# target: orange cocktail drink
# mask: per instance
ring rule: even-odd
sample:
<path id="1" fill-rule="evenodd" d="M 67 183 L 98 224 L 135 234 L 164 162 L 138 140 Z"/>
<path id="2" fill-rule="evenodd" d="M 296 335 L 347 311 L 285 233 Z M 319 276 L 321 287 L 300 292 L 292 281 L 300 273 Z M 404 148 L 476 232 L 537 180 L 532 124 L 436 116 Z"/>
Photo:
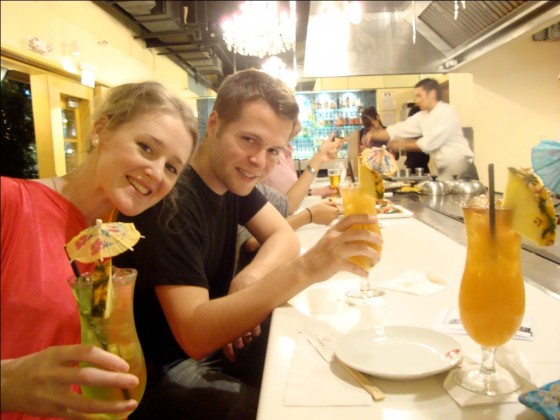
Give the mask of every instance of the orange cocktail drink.
<path id="1" fill-rule="evenodd" d="M 463 212 L 467 233 L 467 257 L 459 295 L 459 306 L 461 321 L 466 331 L 473 340 L 484 347 L 498 347 L 506 343 L 516 332 L 521 325 L 525 308 L 525 294 L 520 259 L 520 236 L 512 230 L 512 210 L 497 208 L 495 212 L 495 232 L 490 233 L 489 208 L 463 207 Z"/>
<path id="2" fill-rule="evenodd" d="M 343 201 L 343 213 L 345 216 L 353 214 L 363 214 L 376 215 L 376 201 L 375 197 L 359 186 L 361 185 L 354 183 L 340 184 L 339 187 Z M 372 260 L 363 256 L 353 256 L 348 259 L 366 270 L 371 269 L 374 265 Z M 380 228 L 378 223 L 373 224 L 353 225 L 351 229 L 362 229 L 369 230 L 381 235 Z M 381 254 L 382 246 L 371 243 L 366 244 L 373 248 Z"/>

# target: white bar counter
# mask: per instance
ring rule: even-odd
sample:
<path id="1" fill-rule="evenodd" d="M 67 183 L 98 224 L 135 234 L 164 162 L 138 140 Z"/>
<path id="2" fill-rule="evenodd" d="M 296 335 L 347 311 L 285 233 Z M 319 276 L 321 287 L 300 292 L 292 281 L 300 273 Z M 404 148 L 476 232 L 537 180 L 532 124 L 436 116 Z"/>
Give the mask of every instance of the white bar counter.
<path id="1" fill-rule="evenodd" d="M 436 294 L 423 296 L 387 290 L 383 302 L 369 311 L 349 306 L 344 301 L 344 292 L 359 285 L 359 279 L 350 273 L 339 273 L 326 281 L 312 286 L 293 298 L 288 304 L 276 309 L 273 313 L 258 413 L 258 420 L 313 419 L 456 419 L 542 419 L 541 415 L 518 402 L 462 407 L 454 401 L 442 386 L 448 371 L 422 379 L 410 381 L 395 381 L 371 377 L 372 381 L 384 391 L 386 399 L 369 405 L 351 406 L 347 405 L 301 406 L 286 405 L 284 400 L 299 332 L 312 320 L 324 322 L 340 333 L 377 325 L 400 325 L 432 328 L 444 308 L 457 307 L 460 282 L 465 262 L 466 248 L 413 217 L 398 219 L 385 219 L 381 222 L 384 241 L 382 260 L 370 273 L 373 285 L 379 281 L 395 278 L 410 270 L 419 270 L 446 281 L 448 286 Z M 534 335 L 533 341 L 510 340 L 506 349 L 520 352 L 529 362 L 532 382 L 539 386 L 560 378 L 560 300 L 526 282 L 526 313 L 531 318 Z M 303 251 L 310 248 L 324 233 L 325 227 L 311 225 L 297 231 Z M 465 334 L 453 334 L 454 338 L 461 343 L 464 357 L 480 360 L 481 348 Z M 320 371 L 306 379 L 310 386 L 318 380 L 334 374 L 326 361 Z M 317 354 L 309 357 L 321 357 Z"/>

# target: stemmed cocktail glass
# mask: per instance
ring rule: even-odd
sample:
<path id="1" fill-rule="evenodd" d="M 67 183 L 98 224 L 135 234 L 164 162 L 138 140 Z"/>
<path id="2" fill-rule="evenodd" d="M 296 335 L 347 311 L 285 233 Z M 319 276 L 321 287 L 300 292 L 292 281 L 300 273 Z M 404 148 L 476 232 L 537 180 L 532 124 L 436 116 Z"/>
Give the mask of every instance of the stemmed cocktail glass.
<path id="1" fill-rule="evenodd" d="M 343 202 L 343 212 L 345 216 L 353 214 L 365 214 L 376 215 L 376 200 L 374 195 L 364 189 L 361 188 L 359 183 L 340 183 L 339 188 Z M 369 276 L 361 279 L 360 289 L 352 290 L 346 293 L 346 302 L 353 305 L 371 304 L 386 293 L 382 290 L 370 288 Z M 369 271 L 374 266 L 374 262 L 369 258 L 362 256 L 354 256 L 349 259 L 364 269 Z M 351 229 L 367 229 L 381 235 L 379 224 L 374 224 L 354 225 Z M 381 254 L 382 246 L 369 243 L 368 244 Z"/>
<path id="2" fill-rule="evenodd" d="M 137 272 L 133 269 L 120 269 L 112 266 L 111 257 L 118 255 L 127 250 L 131 250 L 141 236 L 132 223 L 103 223 L 101 219 L 97 219 L 96 224 L 82 231 L 66 244 L 65 249 L 71 261 L 74 274 L 68 281 L 78 305 L 81 330 L 81 343 L 99 347 L 124 359 L 129 365 L 129 373 L 136 375 L 139 380 L 139 385 L 132 389 L 121 389 L 110 387 L 81 385 L 82 393 L 85 397 L 98 400 L 115 401 L 134 399 L 139 403 L 146 387 L 147 377 L 146 365 L 134 322 L 133 309 L 133 298 Z M 93 263 L 93 271 L 81 274 L 75 261 L 86 263 Z M 106 413 L 97 417 L 107 419 L 121 419 L 122 415 Z M 85 367 L 90 365 L 84 362 L 80 364 Z"/>
<path id="3" fill-rule="evenodd" d="M 511 209 L 496 208 L 492 216 L 488 204 L 486 207 L 469 204 L 462 207 L 467 233 L 467 257 L 461 284 L 459 299 L 459 307 L 462 324 L 471 338 L 482 347 L 482 361 L 480 365 L 465 365 L 455 376 L 456 382 L 461 386 L 476 393 L 487 395 L 497 395 L 511 393 L 521 386 L 510 372 L 495 364 L 495 350 L 513 337 L 521 324 L 525 308 L 524 284 L 522 275 L 520 259 L 520 236 L 512 230 L 512 219 L 513 213 Z"/>

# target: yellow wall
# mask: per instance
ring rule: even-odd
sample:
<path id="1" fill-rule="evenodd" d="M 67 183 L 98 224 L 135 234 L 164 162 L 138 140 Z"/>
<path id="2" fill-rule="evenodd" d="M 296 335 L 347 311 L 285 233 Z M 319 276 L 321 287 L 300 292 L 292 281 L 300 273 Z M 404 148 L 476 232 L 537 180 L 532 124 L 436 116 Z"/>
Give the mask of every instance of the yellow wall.
<path id="1" fill-rule="evenodd" d="M 160 81 L 172 91 L 187 100 L 196 112 L 195 94 L 188 90 L 188 79 L 186 71 L 164 56 L 158 56 L 155 51 L 147 49 L 143 40 L 135 40 L 133 34 L 119 22 L 90 1 L 1 1 L 1 35 L 2 47 L 19 52 L 24 55 L 39 59 L 51 65 L 78 73 L 81 62 L 94 65 L 96 82 L 111 86 L 127 82 L 146 80 L 150 79 Z M 27 48 L 28 39 L 36 37 L 52 46 L 52 51 L 42 54 L 31 51 Z M 76 57 L 71 54 L 75 48 L 81 54 Z"/>
<path id="2" fill-rule="evenodd" d="M 531 148 L 546 138 L 560 141 L 560 41 L 533 42 L 530 35 L 526 35 L 521 38 L 499 48 L 484 56 L 461 67 L 459 71 L 472 73 L 473 77 L 473 118 L 475 150 L 475 161 L 483 182 L 487 186 L 487 167 L 489 163 L 495 163 L 496 191 L 503 191 L 507 175 L 507 166 L 531 167 Z"/>

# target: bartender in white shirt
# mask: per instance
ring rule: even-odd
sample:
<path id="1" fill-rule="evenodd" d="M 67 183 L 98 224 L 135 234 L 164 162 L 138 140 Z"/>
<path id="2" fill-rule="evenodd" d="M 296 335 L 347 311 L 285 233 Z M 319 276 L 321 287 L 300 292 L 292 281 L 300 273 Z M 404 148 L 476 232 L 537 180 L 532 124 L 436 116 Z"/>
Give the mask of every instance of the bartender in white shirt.
<path id="1" fill-rule="evenodd" d="M 463 134 L 458 115 L 450 105 L 441 101 L 441 89 L 439 83 L 433 79 L 427 78 L 418 82 L 415 86 L 415 100 L 421 111 L 403 121 L 370 133 L 370 137 L 375 140 L 388 141 L 388 149 L 395 152 L 403 149 L 411 152 L 420 151 L 431 155 L 435 163 L 439 180 L 450 180 L 455 174 L 460 178 L 478 179 L 478 174 L 473 161 L 473 154 Z"/>

